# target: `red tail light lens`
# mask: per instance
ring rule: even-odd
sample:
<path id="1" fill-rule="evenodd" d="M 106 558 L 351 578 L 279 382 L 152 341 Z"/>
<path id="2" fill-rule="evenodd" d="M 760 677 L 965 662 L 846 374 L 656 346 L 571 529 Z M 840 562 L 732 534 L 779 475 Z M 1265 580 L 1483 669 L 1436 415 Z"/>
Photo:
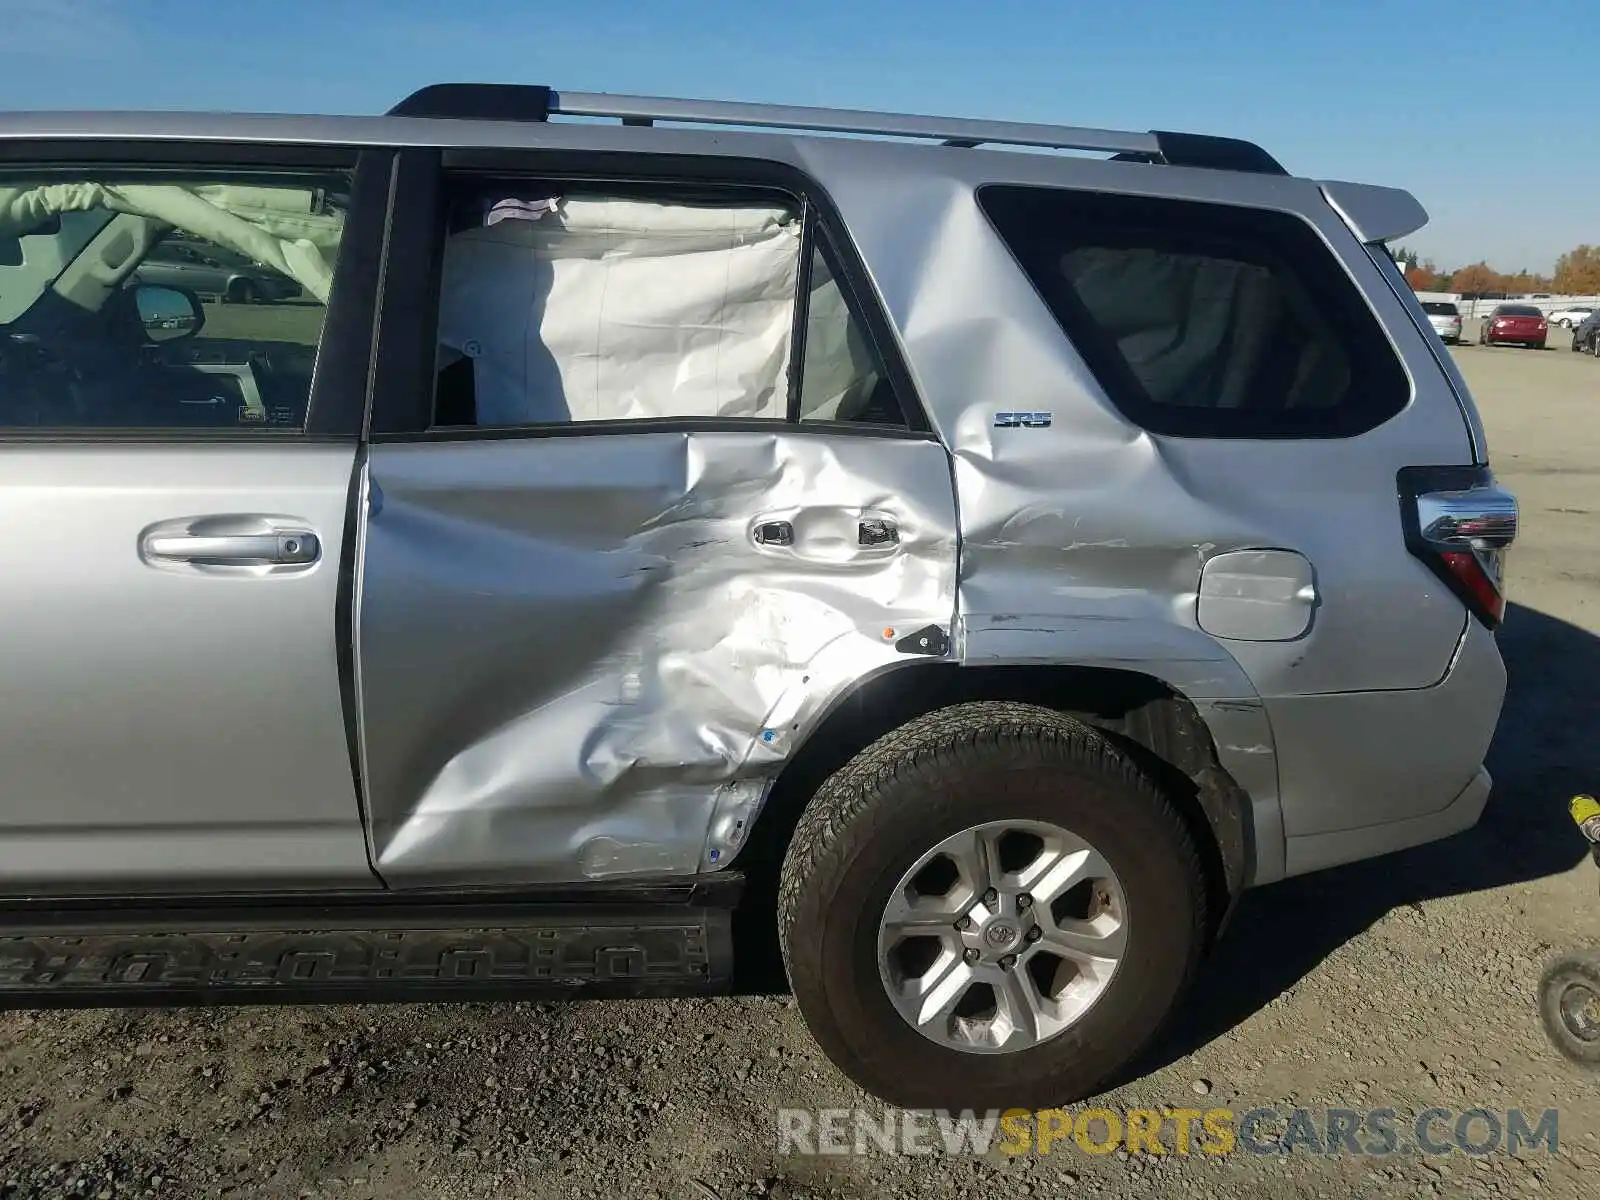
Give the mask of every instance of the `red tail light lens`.
<path id="1" fill-rule="evenodd" d="M 1408 549 L 1433 571 L 1487 627 L 1494 628 L 1505 618 L 1504 558 L 1518 531 L 1518 511 L 1516 498 L 1496 484 L 1488 467 L 1461 468 L 1406 468 L 1400 472 L 1399 483 L 1403 526 Z"/>
<path id="2" fill-rule="evenodd" d="M 1442 551 L 1440 557 L 1455 579 L 1470 592 L 1477 610 L 1487 617 L 1487 623 L 1493 626 L 1503 621 L 1506 602 L 1503 591 L 1475 553 L 1470 551 Z"/>

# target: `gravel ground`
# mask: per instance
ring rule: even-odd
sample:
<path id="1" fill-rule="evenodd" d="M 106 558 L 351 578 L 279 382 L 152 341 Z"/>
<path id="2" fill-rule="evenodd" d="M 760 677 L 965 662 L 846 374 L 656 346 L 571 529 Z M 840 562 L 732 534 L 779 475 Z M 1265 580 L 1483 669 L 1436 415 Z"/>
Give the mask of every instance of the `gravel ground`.
<path id="1" fill-rule="evenodd" d="M 1526 530 L 1512 561 L 1513 612 L 1503 635 L 1512 693 L 1490 764 L 1498 783 L 1485 821 L 1469 835 L 1382 860 L 1288 882 L 1249 895 L 1175 1030 L 1129 1083 L 1101 1098 L 1107 1106 L 1394 1107 L 1404 1118 L 1427 1107 L 1560 1108 L 1559 1154 L 1365 1158 L 1315 1155 L 1090 1156 L 1071 1147 L 1048 1155 L 779 1157 L 775 1109 L 873 1105 L 816 1052 L 788 998 L 538 1005 L 353 1007 L 0 1014 L 0 1196 L 658 1197 L 662 1198 L 1137 1195 L 1324 1196 L 1577 1196 L 1600 1163 L 1596 1082 L 1565 1066 L 1541 1036 L 1533 987 L 1546 954 L 1595 941 L 1600 881 L 1564 816 L 1570 792 L 1600 786 L 1595 680 L 1600 677 L 1600 549 L 1593 506 L 1600 449 L 1600 363 L 1560 350 L 1457 349 L 1487 417 L 1497 469 L 1522 500 Z"/>

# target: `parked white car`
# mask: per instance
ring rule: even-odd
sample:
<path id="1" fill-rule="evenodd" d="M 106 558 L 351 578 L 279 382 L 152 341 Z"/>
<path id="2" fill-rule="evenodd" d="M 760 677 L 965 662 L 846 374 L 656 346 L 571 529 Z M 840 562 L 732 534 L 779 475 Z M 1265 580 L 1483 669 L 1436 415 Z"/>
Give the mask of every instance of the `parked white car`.
<path id="1" fill-rule="evenodd" d="M 1434 330 L 1448 344 L 1458 344 L 1462 336 L 1463 322 L 1458 306 L 1452 301 L 1423 301 L 1422 306 Z"/>
<path id="2" fill-rule="evenodd" d="M 1592 306 L 1583 306 L 1579 305 L 1556 310 L 1548 314 L 1547 320 L 1550 325 L 1565 328 L 1573 328 L 1580 324 L 1597 310 Z"/>

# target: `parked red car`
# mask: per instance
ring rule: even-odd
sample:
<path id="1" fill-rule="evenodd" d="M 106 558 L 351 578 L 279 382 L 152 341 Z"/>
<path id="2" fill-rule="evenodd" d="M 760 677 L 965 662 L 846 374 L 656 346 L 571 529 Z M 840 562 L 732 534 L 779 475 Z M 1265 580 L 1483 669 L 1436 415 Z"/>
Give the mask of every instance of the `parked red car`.
<path id="1" fill-rule="evenodd" d="M 1495 308 L 1485 321 L 1480 341 L 1483 346 L 1511 343 L 1542 349 L 1546 347 L 1548 328 L 1547 318 L 1539 308 L 1526 304 L 1501 304 Z"/>

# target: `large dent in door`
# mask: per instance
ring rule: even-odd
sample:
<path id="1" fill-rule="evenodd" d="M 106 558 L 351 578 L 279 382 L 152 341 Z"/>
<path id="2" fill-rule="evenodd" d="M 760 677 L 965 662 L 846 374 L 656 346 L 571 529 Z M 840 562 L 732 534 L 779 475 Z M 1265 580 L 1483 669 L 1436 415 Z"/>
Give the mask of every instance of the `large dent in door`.
<path id="1" fill-rule="evenodd" d="M 728 861 L 769 781 L 836 695 L 859 678 L 904 658 L 885 634 L 885 612 L 900 632 L 953 617 L 955 546 L 948 459 L 933 443 L 775 434 L 661 434 L 376 446 L 368 469 L 381 499 L 366 526 L 359 647 L 368 813 L 374 863 L 396 885 L 460 879 L 568 880 L 692 872 Z M 891 510 L 900 524 L 899 553 L 863 555 L 831 511 Z M 764 550 L 751 539 L 753 524 L 775 515 L 796 520 L 797 546 Z"/>

